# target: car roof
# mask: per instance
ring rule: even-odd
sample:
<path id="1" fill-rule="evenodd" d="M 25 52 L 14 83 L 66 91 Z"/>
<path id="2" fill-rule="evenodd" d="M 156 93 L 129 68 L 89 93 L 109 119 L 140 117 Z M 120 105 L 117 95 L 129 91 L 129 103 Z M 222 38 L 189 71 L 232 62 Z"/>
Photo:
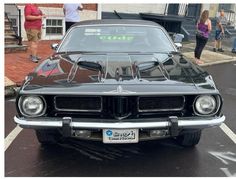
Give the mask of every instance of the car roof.
<path id="1" fill-rule="evenodd" d="M 123 19 L 103 19 L 101 20 L 91 20 L 81 21 L 77 23 L 76 22 L 73 26 L 90 25 L 118 25 L 116 24 L 125 25 L 140 25 L 151 26 L 155 26 L 162 27 L 157 23 L 152 21 L 144 20 L 139 20 Z"/>

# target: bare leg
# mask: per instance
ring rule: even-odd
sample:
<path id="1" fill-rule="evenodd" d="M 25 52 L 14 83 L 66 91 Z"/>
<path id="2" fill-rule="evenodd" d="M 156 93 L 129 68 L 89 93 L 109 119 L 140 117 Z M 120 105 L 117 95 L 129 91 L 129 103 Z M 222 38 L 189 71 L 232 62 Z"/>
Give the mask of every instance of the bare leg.
<path id="1" fill-rule="evenodd" d="M 213 51 L 216 52 L 217 45 L 218 41 L 216 39 L 214 42 L 214 46 Z"/>
<path id="2" fill-rule="evenodd" d="M 214 43 L 214 48 L 217 48 L 217 40 L 215 40 Z"/>
<path id="3" fill-rule="evenodd" d="M 221 49 L 222 47 L 222 43 L 220 39 L 218 42 L 218 49 Z"/>
<path id="4" fill-rule="evenodd" d="M 37 55 L 38 41 L 34 41 L 36 42 L 31 42 L 31 55 L 36 57 Z"/>
<path id="5" fill-rule="evenodd" d="M 38 41 L 32 41 L 30 44 L 30 53 L 31 57 L 30 57 L 33 62 L 38 63 L 37 51 L 38 45 Z"/>
<path id="6" fill-rule="evenodd" d="M 32 47 L 31 49 L 32 43 L 33 42 L 29 41 L 29 45 L 28 49 L 31 56 L 32 54 L 32 49 L 31 51 Z"/>

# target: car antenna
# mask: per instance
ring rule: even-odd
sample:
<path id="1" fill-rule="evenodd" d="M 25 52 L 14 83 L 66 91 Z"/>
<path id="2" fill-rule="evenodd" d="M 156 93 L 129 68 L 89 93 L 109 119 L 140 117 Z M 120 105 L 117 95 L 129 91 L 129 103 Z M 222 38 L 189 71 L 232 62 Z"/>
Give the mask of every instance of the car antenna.
<path id="1" fill-rule="evenodd" d="M 116 10 L 114 10 L 114 14 L 117 16 L 118 16 L 119 19 L 123 19 L 122 18 Z"/>

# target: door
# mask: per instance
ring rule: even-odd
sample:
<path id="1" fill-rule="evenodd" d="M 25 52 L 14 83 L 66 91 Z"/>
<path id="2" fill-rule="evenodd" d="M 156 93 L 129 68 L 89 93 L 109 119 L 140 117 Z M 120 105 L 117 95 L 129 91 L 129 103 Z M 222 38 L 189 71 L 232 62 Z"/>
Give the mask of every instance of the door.
<path id="1" fill-rule="evenodd" d="M 188 4 L 187 16 L 190 17 L 194 17 L 192 18 L 198 19 L 200 17 L 201 9 L 201 4 L 190 4 L 192 3 Z"/>
<path id="2" fill-rule="evenodd" d="M 168 9 L 167 14 L 170 15 L 178 15 L 179 9 L 179 4 L 168 4 Z"/>

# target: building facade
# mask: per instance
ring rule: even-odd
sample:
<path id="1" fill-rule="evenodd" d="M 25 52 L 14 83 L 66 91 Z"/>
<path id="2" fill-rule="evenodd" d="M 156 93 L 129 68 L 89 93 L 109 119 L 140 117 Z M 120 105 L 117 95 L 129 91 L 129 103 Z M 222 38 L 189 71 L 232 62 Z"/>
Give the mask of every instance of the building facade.
<path id="1" fill-rule="evenodd" d="M 110 4 L 83 4 L 84 10 L 79 12 L 81 20 L 88 20 L 106 18 L 123 18 L 118 14 L 124 14 L 128 18 L 140 18 L 140 14 L 144 13 L 153 14 L 157 14 L 167 16 L 167 15 L 172 16 L 178 17 L 178 16 L 191 18 L 195 20 L 198 19 L 202 11 L 206 9 L 210 11 L 210 17 L 213 18 L 217 16 L 220 9 L 225 9 L 226 15 L 228 20 L 232 26 L 236 27 L 236 20 L 235 16 L 236 8 L 236 4 L 164 4 L 166 3 L 158 4 L 128 4 Z M 37 4 L 40 8 L 47 17 L 43 20 L 42 37 L 43 40 L 50 40 L 61 39 L 65 33 L 65 23 L 63 11 L 63 4 Z M 5 4 L 5 12 L 11 20 L 14 28 L 19 33 L 20 33 L 24 40 L 26 40 L 26 34 L 24 28 L 24 10 L 25 4 Z M 22 13 L 19 15 L 19 11 Z"/>
<path id="2" fill-rule="evenodd" d="M 46 16 L 47 17 L 43 19 L 42 36 L 42 40 L 51 40 L 60 39 L 64 36 L 65 32 L 65 22 L 63 10 L 63 4 L 38 4 L 39 7 Z M 23 39 L 23 40 L 27 40 L 26 35 L 24 28 L 24 23 L 25 19 L 24 14 L 24 10 L 25 4 L 5 4 L 5 12 L 8 16 L 10 20 L 11 20 L 16 31 L 19 33 L 19 26 L 21 26 L 21 35 Z M 98 18 L 97 9 L 97 4 L 83 4 L 84 8 L 84 10 L 78 12 L 80 16 L 81 21 L 84 20 L 89 20 L 96 19 Z M 19 17 L 20 15 L 20 19 L 19 21 Z M 20 14 L 18 13 L 21 12 Z"/>
<path id="3" fill-rule="evenodd" d="M 113 12 L 115 11 L 121 13 L 138 13 L 136 14 L 143 13 L 153 13 L 162 14 L 169 15 L 167 14 L 181 16 L 186 15 L 188 16 L 199 17 L 199 16 L 203 10 L 209 10 L 210 16 L 212 18 L 218 17 L 220 9 L 224 9 L 225 10 L 225 14 L 229 21 L 236 27 L 236 20 L 235 16 L 236 10 L 236 4 L 184 4 L 168 4 L 162 3 L 164 4 L 131 4 L 133 5 L 127 4 L 102 4 L 101 6 L 102 12 Z"/>

